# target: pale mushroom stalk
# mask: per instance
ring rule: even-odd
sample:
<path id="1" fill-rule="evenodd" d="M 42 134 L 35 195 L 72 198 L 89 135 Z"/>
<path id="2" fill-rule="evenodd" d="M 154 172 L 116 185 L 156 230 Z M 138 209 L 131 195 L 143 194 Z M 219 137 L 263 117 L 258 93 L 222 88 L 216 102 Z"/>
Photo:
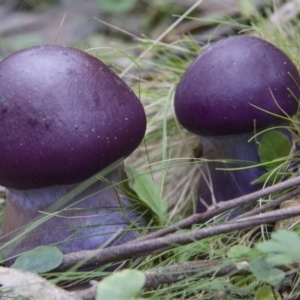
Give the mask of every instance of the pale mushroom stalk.
<path id="1" fill-rule="evenodd" d="M 126 196 L 124 191 L 115 186 L 120 180 L 121 166 L 104 177 L 106 182 L 96 179 L 92 185 L 82 191 L 81 184 L 55 186 L 28 190 L 6 189 L 7 200 L 5 213 L 1 232 L 2 236 L 1 243 L 8 243 L 1 253 L 8 258 L 43 245 L 51 245 L 58 246 L 63 253 L 70 253 L 85 250 L 97 249 L 103 245 L 117 245 L 136 238 L 144 225 L 145 218 L 138 209 Z M 9 266 L 15 259 L 11 259 L 5 263 Z M 9 242 L 16 238 L 14 243 Z"/>
<path id="2" fill-rule="evenodd" d="M 246 133 L 237 135 L 212 137 L 202 136 L 200 138 L 203 149 L 203 158 L 209 161 L 203 164 L 201 170 L 202 174 L 199 189 L 199 201 L 198 212 L 204 212 L 211 205 L 223 201 L 235 198 L 255 191 L 261 187 L 261 184 L 250 184 L 265 173 L 265 168 L 256 166 L 259 162 L 258 152 L 257 154 L 258 145 L 255 140 L 248 141 L 253 137 L 253 133 Z M 246 168 L 243 170 L 229 170 L 229 169 Z"/>

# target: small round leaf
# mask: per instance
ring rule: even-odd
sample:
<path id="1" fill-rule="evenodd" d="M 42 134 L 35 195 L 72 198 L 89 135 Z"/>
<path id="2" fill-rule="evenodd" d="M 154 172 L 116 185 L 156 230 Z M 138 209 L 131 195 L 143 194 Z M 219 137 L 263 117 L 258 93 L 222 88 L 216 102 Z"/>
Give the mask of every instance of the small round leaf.
<path id="1" fill-rule="evenodd" d="M 57 247 L 51 246 L 39 246 L 39 247 L 24 253 L 20 255 L 12 266 L 13 268 L 31 272 L 38 273 L 42 273 L 50 271 L 54 269 L 60 265 L 63 259 L 63 255 L 61 251 Z"/>
<path id="2" fill-rule="evenodd" d="M 111 275 L 102 280 L 98 287 L 96 298 L 96 300 L 127 300 L 142 299 L 139 296 L 145 283 L 146 278 L 144 273 L 140 271 L 134 270 L 124 270 L 117 273 Z"/>

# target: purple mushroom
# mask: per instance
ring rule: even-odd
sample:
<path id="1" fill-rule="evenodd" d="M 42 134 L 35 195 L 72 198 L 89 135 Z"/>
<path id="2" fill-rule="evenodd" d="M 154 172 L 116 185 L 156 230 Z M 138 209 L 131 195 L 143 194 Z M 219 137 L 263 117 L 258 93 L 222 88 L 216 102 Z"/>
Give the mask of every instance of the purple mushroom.
<path id="1" fill-rule="evenodd" d="M 212 161 L 203 164 L 199 199 L 198 212 L 204 212 L 209 205 L 224 201 L 258 190 L 262 185 L 250 183 L 266 172 L 263 167 L 255 167 L 237 171 L 218 170 L 221 168 L 229 168 L 248 167 L 257 164 L 259 160 L 256 141 L 247 142 L 256 133 L 271 126 L 282 125 L 287 117 L 295 114 L 298 108 L 299 88 L 299 75 L 297 69 L 288 57 L 280 50 L 271 44 L 261 39 L 247 36 L 235 36 L 215 42 L 201 53 L 186 71 L 177 87 L 175 97 L 175 112 L 180 123 L 188 130 L 200 136 L 203 147 L 203 157 Z"/>
<path id="2" fill-rule="evenodd" d="M 138 229 L 145 221 L 130 200 L 126 198 L 124 191 L 113 185 L 120 181 L 121 166 L 107 175 L 105 181 L 97 179 L 86 189 L 82 189 L 81 183 L 117 161 L 126 157 L 136 149 L 144 137 L 146 126 L 145 112 L 139 100 L 128 86 L 102 62 L 89 54 L 74 48 L 51 45 L 43 45 L 22 50 L 7 57 L 0 64 L 0 184 L 6 187 L 7 200 L 2 229 L 2 242 L 8 245 L 1 250 L 6 259 L 41 245 L 57 245 L 63 253 L 94 249 L 106 244 L 119 244 L 138 237 Z M 32 222 L 59 210 L 61 212 L 45 221 L 17 239 Z M 7 243 L 13 239 L 17 240 L 13 243 Z"/>

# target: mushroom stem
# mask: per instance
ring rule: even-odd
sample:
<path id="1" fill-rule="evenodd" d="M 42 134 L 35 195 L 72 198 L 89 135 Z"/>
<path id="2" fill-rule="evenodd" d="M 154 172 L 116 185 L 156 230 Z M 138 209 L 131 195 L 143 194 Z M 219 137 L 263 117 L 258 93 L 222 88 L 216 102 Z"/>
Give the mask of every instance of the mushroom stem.
<path id="1" fill-rule="evenodd" d="M 251 133 L 221 136 L 200 137 L 203 147 L 204 158 L 212 161 L 203 164 L 202 172 L 202 176 L 199 189 L 200 192 L 199 197 L 198 212 L 204 212 L 211 205 L 223 201 L 229 200 L 255 191 L 261 188 L 261 184 L 251 184 L 251 182 L 260 177 L 266 170 L 262 167 L 254 167 L 259 161 L 257 150 L 258 145 L 255 140 L 248 141 L 253 135 L 252 131 Z M 245 170 L 219 170 L 230 168 L 239 168 L 245 166 Z"/>
<path id="2" fill-rule="evenodd" d="M 60 186 L 56 186 L 32 190 L 7 189 L 6 209 L 2 226 L 2 245 L 6 244 L 2 251 L 3 256 L 7 259 L 41 245 L 57 245 L 63 253 L 69 253 L 84 250 L 96 249 L 108 243 L 116 245 L 134 239 L 139 235 L 138 228 L 144 224 L 145 220 L 138 212 L 131 201 L 124 196 L 124 192 L 113 184 L 120 181 L 121 166 L 106 176 L 107 182 L 98 180 L 83 191 L 78 191 L 79 184 Z M 9 259 L 6 265 L 11 265 L 15 259 Z"/>

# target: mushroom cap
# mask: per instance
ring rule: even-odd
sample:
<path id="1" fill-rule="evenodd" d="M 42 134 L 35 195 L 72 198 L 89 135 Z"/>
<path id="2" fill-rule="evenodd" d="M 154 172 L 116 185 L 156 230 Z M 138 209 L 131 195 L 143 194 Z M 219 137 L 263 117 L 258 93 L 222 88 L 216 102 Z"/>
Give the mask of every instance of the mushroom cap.
<path id="1" fill-rule="evenodd" d="M 253 131 L 255 123 L 257 129 L 265 128 L 280 121 L 279 117 L 274 115 L 292 115 L 297 112 L 298 104 L 298 99 L 300 95 L 298 84 L 300 83 L 299 74 L 296 68 L 289 58 L 280 50 L 273 45 L 261 39 L 247 36 L 235 36 L 215 42 L 201 53 L 186 71 L 177 87 L 175 95 L 175 110 L 178 120 L 186 129 L 199 135 L 216 136 L 242 133 Z"/>
<path id="2" fill-rule="evenodd" d="M 144 110 L 139 100 L 128 86 L 102 62 L 94 57 L 80 50 L 74 48 L 54 45 L 41 45 L 19 51 L 4 59 L 0 64 L 0 184 L 8 188 L 31 189 L 57 185 L 73 184 L 83 181 L 118 160 L 127 156 L 137 148 L 143 138 L 146 128 L 146 119 Z"/>

